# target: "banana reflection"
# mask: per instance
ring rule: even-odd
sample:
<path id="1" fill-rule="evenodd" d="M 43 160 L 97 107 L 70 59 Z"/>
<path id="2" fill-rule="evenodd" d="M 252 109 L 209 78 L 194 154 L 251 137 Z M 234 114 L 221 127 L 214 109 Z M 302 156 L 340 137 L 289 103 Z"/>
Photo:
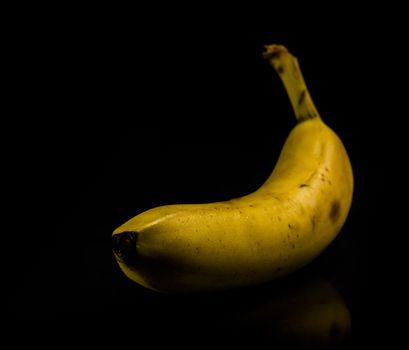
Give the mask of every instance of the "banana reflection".
<path id="1" fill-rule="evenodd" d="M 251 296 L 252 302 L 245 303 L 234 311 L 227 313 L 219 326 L 234 337 L 238 334 L 246 340 L 253 339 L 269 344 L 289 345 L 299 347 L 331 347 L 345 344 L 350 340 L 351 324 L 351 315 L 344 299 L 331 283 L 319 277 L 314 277 L 293 283 L 283 284 L 271 291 L 264 292 L 258 299 L 256 295 Z"/>

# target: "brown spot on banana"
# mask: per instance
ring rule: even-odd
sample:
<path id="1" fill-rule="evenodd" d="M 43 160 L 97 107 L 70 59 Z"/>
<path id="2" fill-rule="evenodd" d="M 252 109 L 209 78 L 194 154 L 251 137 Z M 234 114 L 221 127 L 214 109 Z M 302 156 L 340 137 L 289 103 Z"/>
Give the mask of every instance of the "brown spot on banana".
<path id="1" fill-rule="evenodd" d="M 338 219 L 340 215 L 340 203 L 338 200 L 334 200 L 331 205 L 329 216 L 332 222 L 335 223 Z"/>
<path id="2" fill-rule="evenodd" d="M 314 215 L 316 214 L 312 215 L 311 219 L 309 220 L 311 220 L 312 230 L 315 231 L 317 219 L 316 215 Z"/>
<path id="3" fill-rule="evenodd" d="M 306 95 L 306 91 L 304 88 L 300 94 L 298 100 L 298 106 L 301 106 L 303 103 L 305 99 Z"/>

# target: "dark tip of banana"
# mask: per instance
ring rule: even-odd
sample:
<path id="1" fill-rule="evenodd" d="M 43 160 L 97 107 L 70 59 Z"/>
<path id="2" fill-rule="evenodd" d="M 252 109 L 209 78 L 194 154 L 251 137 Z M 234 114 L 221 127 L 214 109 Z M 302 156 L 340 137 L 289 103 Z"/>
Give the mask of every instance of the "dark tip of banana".
<path id="1" fill-rule="evenodd" d="M 136 257 L 137 253 L 136 249 L 136 245 L 138 233 L 133 231 L 126 231 L 121 233 L 113 235 L 112 238 L 112 247 L 113 251 L 118 258 L 125 262 Z"/>

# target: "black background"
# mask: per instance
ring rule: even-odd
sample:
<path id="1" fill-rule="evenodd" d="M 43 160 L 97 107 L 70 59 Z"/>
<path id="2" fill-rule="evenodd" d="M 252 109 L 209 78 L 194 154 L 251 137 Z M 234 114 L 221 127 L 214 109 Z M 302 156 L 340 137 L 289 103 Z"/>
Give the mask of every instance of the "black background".
<path id="1" fill-rule="evenodd" d="M 350 155 L 355 175 L 355 193 L 350 215 L 341 233 L 324 254 L 306 268 L 283 282 L 297 287 L 298 280 L 312 275 L 329 281 L 345 299 L 352 316 L 352 342 L 367 342 L 374 339 L 372 326 L 382 321 L 383 306 L 369 285 L 372 275 L 384 276 L 389 273 L 371 254 L 371 244 L 378 240 L 373 219 L 380 218 L 383 210 L 379 205 L 389 194 L 375 189 L 386 179 L 380 163 L 387 162 L 388 154 L 384 144 L 396 138 L 393 129 L 384 125 L 394 108 L 385 101 L 393 86 L 389 81 L 391 68 L 399 65 L 399 55 L 391 59 L 400 35 L 399 20 L 385 32 L 383 22 L 396 14 L 341 14 L 334 10 L 314 19 L 282 18 L 277 10 L 267 17 L 231 13 L 221 16 L 194 11 L 188 15 L 172 16 L 164 12 L 160 15 L 140 11 L 112 13 L 107 9 L 77 10 L 57 9 L 50 15 L 37 8 L 34 15 L 29 8 L 16 14 L 6 32 L 9 42 L 7 71 L 11 78 L 7 83 L 8 123 L 3 128 L 5 176 L 3 186 L 8 210 L 6 221 L 10 226 L 6 236 L 10 299 L 6 301 L 12 324 L 28 332 L 34 329 L 36 340 L 50 340 L 50 333 L 72 340 L 86 335 L 92 341 L 116 340 L 122 344 L 129 342 L 172 345 L 208 342 L 263 344 L 277 341 L 266 331 L 259 333 L 257 320 L 248 328 L 235 324 L 231 310 L 242 304 L 250 305 L 274 293 L 275 284 L 247 291 L 184 297 L 161 296 L 133 284 L 120 272 L 111 252 L 111 231 L 124 221 L 146 209 L 162 204 L 212 201 L 232 198 L 254 191 L 270 173 L 287 135 L 295 123 L 290 104 L 278 77 L 261 55 L 264 44 L 279 43 L 286 45 L 299 59 L 307 85 L 322 117 L 341 137 Z M 230 319 L 227 333 L 219 319 Z M 385 252 L 383 259 L 393 254 Z"/>

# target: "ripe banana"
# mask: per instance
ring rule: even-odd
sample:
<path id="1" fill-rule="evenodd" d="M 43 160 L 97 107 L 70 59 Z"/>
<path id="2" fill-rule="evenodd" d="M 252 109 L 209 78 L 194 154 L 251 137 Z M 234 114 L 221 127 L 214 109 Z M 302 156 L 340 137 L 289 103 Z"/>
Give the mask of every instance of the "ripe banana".
<path id="1" fill-rule="evenodd" d="M 264 55 L 281 78 L 295 113 L 297 124 L 289 134 L 274 169 L 269 177 L 258 190 L 242 197 L 213 203 L 165 205 L 148 210 L 130 219 L 113 232 L 113 252 L 120 267 L 127 277 L 141 285 L 157 291 L 172 293 L 224 289 L 258 284 L 284 276 L 304 266 L 318 256 L 334 239 L 345 222 L 351 205 L 353 190 L 353 176 L 350 161 L 341 140 L 322 120 L 310 96 L 296 58 L 283 45 L 267 45 Z"/>

